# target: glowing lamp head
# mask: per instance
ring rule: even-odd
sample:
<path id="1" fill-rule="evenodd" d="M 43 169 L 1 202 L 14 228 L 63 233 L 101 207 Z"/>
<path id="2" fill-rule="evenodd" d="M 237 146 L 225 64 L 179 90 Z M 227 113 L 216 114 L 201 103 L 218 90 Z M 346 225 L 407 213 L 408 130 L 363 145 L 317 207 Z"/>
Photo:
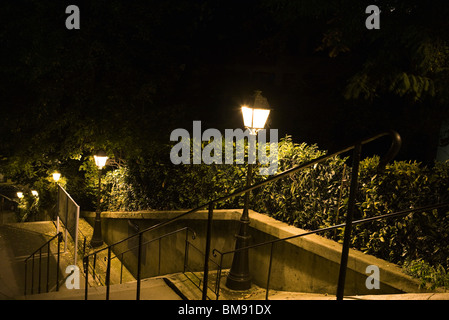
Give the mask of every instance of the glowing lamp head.
<path id="1" fill-rule="evenodd" d="M 107 162 L 108 157 L 105 152 L 104 150 L 99 150 L 94 156 L 95 162 L 98 168 L 101 169 L 106 165 L 106 160 Z"/>
<path id="2" fill-rule="evenodd" d="M 255 108 L 251 108 L 247 106 L 242 106 L 241 110 L 242 110 L 243 119 L 245 127 L 249 128 L 251 133 L 254 134 L 259 130 L 260 130 L 264 128 L 269 115 L 270 111 L 269 109 Z"/>
<path id="3" fill-rule="evenodd" d="M 18 192 L 16 193 L 18 198 L 21 199 L 24 197 L 23 192 Z"/>
<path id="4" fill-rule="evenodd" d="M 38 197 L 39 193 L 38 195 L 38 191 L 34 190 L 31 190 L 31 192 L 34 197 Z"/>
<path id="5" fill-rule="evenodd" d="M 51 175 L 53 176 L 53 180 L 56 182 L 58 182 L 61 176 L 61 174 L 57 172 L 55 172 Z"/>

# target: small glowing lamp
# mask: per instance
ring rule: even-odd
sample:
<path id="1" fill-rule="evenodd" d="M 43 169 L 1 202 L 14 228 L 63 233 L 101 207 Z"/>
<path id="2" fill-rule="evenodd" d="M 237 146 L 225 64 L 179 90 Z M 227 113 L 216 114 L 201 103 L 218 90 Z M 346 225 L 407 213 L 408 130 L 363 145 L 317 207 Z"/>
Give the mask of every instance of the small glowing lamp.
<path id="1" fill-rule="evenodd" d="M 53 180 L 56 182 L 58 182 L 61 176 L 61 174 L 57 172 L 55 172 L 51 175 L 53 176 Z"/>
<path id="2" fill-rule="evenodd" d="M 38 197 L 38 192 L 35 190 L 31 190 L 32 195 L 36 197 Z"/>
<path id="3" fill-rule="evenodd" d="M 98 168 L 101 169 L 106 165 L 106 160 L 107 162 L 108 157 L 105 152 L 104 150 L 99 150 L 94 156 L 95 162 Z"/>
<path id="4" fill-rule="evenodd" d="M 17 192 L 17 196 L 20 200 L 21 199 L 24 197 L 23 192 Z"/>

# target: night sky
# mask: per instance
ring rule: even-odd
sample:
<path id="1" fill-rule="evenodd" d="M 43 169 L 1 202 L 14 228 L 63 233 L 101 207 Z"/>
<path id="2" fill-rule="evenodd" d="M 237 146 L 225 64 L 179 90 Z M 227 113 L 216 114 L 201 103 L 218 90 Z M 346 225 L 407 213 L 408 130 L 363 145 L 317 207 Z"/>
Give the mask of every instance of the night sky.
<path id="1" fill-rule="evenodd" d="M 432 162 L 435 157 L 440 123 L 445 113 L 442 102 L 431 97 L 418 100 L 384 91 L 375 92 L 374 98 L 353 100 L 344 98 L 345 89 L 353 75 L 366 71 L 367 61 L 380 64 L 376 76 L 382 79 L 394 71 L 412 73 L 413 57 L 407 57 L 406 49 L 413 48 L 415 39 L 403 37 L 415 23 L 418 30 L 423 25 L 430 35 L 439 34 L 444 40 L 447 35 L 446 3 L 437 1 L 426 11 L 420 7 L 419 1 L 372 1 L 384 9 L 380 30 L 368 30 L 365 26 L 367 3 L 346 1 L 317 3 L 312 1 L 114 1 L 76 2 L 52 1 L 10 1 L 1 4 L 2 42 L 1 76 L 2 156 L 22 154 L 37 148 L 55 157 L 95 145 L 130 146 L 133 141 L 159 140 L 168 143 L 171 130 L 181 126 L 190 131 L 194 120 L 201 120 L 203 128 L 223 129 L 242 127 L 240 105 L 250 102 L 254 90 L 261 90 L 273 108 L 267 128 L 279 129 L 279 136 L 292 135 L 295 142 L 317 143 L 321 149 L 336 149 L 368 135 L 394 128 L 402 134 L 405 143 L 398 158 Z M 67 30 L 65 23 L 69 15 L 65 11 L 67 6 L 75 4 L 80 8 L 80 29 Z M 400 57 L 384 63 L 383 54 L 389 57 Z M 333 56 L 332 48 L 340 48 L 339 54 Z"/>

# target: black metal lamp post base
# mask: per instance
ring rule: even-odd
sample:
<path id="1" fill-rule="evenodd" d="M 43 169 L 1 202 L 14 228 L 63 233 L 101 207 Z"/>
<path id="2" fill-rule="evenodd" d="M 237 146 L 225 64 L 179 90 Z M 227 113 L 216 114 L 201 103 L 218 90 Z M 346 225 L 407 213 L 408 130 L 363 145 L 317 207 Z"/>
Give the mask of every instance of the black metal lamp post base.
<path id="1" fill-rule="evenodd" d="M 248 232 L 248 229 L 250 222 L 248 209 L 250 192 L 246 192 L 243 212 L 240 221 L 240 227 L 239 232 L 236 236 L 236 244 L 235 249 L 239 250 L 234 253 L 231 269 L 227 277 L 226 286 L 232 290 L 247 290 L 251 288 L 251 276 L 249 270 L 249 256 L 248 249 L 244 250 L 240 250 L 238 249 L 247 247 L 250 243 L 251 237 Z M 248 163 L 247 182 L 247 187 L 251 186 L 252 174 L 252 164 Z"/>
<path id="2" fill-rule="evenodd" d="M 249 275 L 239 274 L 235 275 L 230 273 L 227 278 L 226 283 L 226 287 L 232 290 L 236 290 L 239 291 L 243 290 L 247 290 L 251 288 L 251 278 Z"/>
<path id="3" fill-rule="evenodd" d="M 231 268 L 229 273 L 227 277 L 226 286 L 227 287 L 232 290 L 247 290 L 251 288 L 251 276 L 249 270 L 249 258 L 248 249 L 235 252 Z M 240 231 L 238 235 L 236 235 L 237 240 L 236 243 L 236 250 L 243 248 L 248 246 L 251 238 L 251 236 L 247 234 L 247 228 L 249 224 L 249 220 L 245 219 L 240 221 L 241 226 Z"/>
<path id="4" fill-rule="evenodd" d="M 102 237 L 101 225 L 101 221 L 100 218 L 96 217 L 95 219 L 94 230 L 92 238 L 90 244 L 91 242 L 91 246 L 95 248 L 100 246 L 104 244 Z"/>
<path id="5" fill-rule="evenodd" d="M 91 246 L 94 248 L 99 247 L 104 244 L 103 240 L 93 239 L 91 241 Z"/>

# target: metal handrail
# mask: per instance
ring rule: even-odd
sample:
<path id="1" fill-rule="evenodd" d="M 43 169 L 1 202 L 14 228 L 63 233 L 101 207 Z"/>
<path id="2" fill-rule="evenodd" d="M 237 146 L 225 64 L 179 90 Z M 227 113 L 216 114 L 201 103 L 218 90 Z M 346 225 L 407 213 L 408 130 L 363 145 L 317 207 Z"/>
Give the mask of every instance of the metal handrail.
<path id="1" fill-rule="evenodd" d="M 318 229 L 287 237 L 279 239 L 276 239 L 259 243 L 224 252 L 217 249 L 213 249 L 212 253 L 214 257 L 220 256 L 220 262 L 216 264 L 218 265 L 220 270 L 219 273 L 221 273 L 223 260 L 223 256 L 237 252 L 255 248 L 268 245 L 272 245 L 279 242 L 283 242 L 297 238 L 331 230 L 345 227 L 347 223 L 342 223 L 336 225 Z M 449 202 L 446 202 L 432 205 L 430 205 L 418 208 L 409 209 L 392 213 L 385 214 L 377 216 L 366 218 L 354 221 L 350 224 L 355 225 L 362 224 L 378 220 L 393 218 L 406 215 L 413 213 L 420 213 L 440 208 L 449 206 Z M 271 247 L 269 266 L 268 274 L 267 278 L 266 293 L 266 300 L 268 300 L 269 283 L 271 272 L 271 267 L 273 251 Z M 218 301 L 219 292 L 220 288 L 218 287 L 215 293 Z"/>
<path id="2" fill-rule="evenodd" d="M 28 260 L 32 258 L 32 263 L 31 286 L 31 294 L 35 293 L 34 292 L 34 256 L 39 252 L 39 268 L 38 289 L 38 293 L 42 292 L 41 291 L 41 271 L 42 249 L 47 245 L 47 262 L 46 267 L 47 265 L 46 276 L 46 292 L 49 292 L 49 277 L 50 267 L 49 269 L 50 261 L 50 243 L 56 238 L 58 239 L 57 250 L 56 280 L 56 291 L 59 291 L 59 282 L 60 250 L 60 244 L 62 240 L 62 232 L 59 232 L 42 245 L 31 254 L 24 260 L 25 268 L 24 295 L 28 294 L 27 293 L 27 270 Z"/>
<path id="3" fill-rule="evenodd" d="M 113 245 L 109 246 L 108 249 L 107 266 L 105 283 L 106 287 L 106 299 L 109 300 L 110 277 L 111 261 L 121 255 L 122 258 L 121 265 L 120 284 L 122 280 L 123 264 L 123 254 L 124 254 L 137 248 L 138 250 L 138 260 L 137 265 L 138 269 L 137 280 L 137 288 L 136 299 L 139 300 L 140 298 L 140 282 L 141 278 L 140 275 L 141 255 L 142 247 L 147 244 L 155 241 L 159 241 L 164 238 L 178 233 L 186 230 L 186 243 L 185 256 L 184 267 L 186 267 L 188 238 L 189 232 L 193 233 L 191 236 L 194 241 L 197 235 L 195 231 L 189 227 L 184 227 L 179 229 L 178 229 L 142 243 L 142 234 L 140 234 L 139 239 L 139 243 L 138 245 L 119 253 L 114 255 L 114 257 L 111 257 L 111 249 Z M 84 265 L 85 271 L 87 270 L 85 278 L 85 299 L 87 299 L 88 293 L 88 280 L 89 256 L 84 257 Z M 96 254 L 94 255 L 93 278 L 97 277 L 100 282 L 102 281 L 99 276 L 95 274 L 95 268 Z M 158 275 L 160 272 L 160 255 L 159 260 Z M 159 255 L 162 253 L 159 249 Z M 97 251 L 101 253 L 101 250 Z M 122 243 L 123 241 L 118 242 Z"/>
<path id="4" fill-rule="evenodd" d="M 176 221 L 185 216 L 196 212 L 209 206 L 241 195 L 245 193 L 261 187 L 265 185 L 283 178 L 303 169 L 307 168 L 351 150 L 355 148 L 355 144 L 328 155 L 324 155 L 306 163 L 287 170 L 281 173 L 262 181 L 234 192 L 230 194 L 210 201 L 175 217 L 140 231 L 133 235 L 129 236 L 110 245 L 100 249 L 86 256 L 86 257 L 94 255 L 102 251 L 107 250 L 109 246 L 114 246 L 146 232 L 162 227 Z M 393 139 L 392 145 L 387 153 L 387 157 L 382 158 L 379 165 L 380 170 L 382 165 L 387 163 L 392 159 L 399 149 L 401 144 L 401 139 L 399 135 L 396 131 L 391 130 L 360 141 L 359 144 L 365 144 L 387 135 L 391 135 Z"/>
<path id="5" fill-rule="evenodd" d="M 142 246 L 148 244 L 166 237 L 177 233 L 186 230 L 192 232 L 192 239 L 195 239 L 197 235 L 196 236 L 196 232 L 192 229 L 188 227 L 184 227 L 168 233 L 167 233 L 159 237 L 152 239 L 149 240 L 143 243 L 142 242 Z M 117 258 L 120 255 L 122 255 L 137 248 L 138 248 L 138 246 L 134 246 L 134 247 L 128 249 L 124 251 L 114 255 L 111 259 Z"/>
<path id="6" fill-rule="evenodd" d="M 287 170 L 265 180 L 246 187 L 230 194 L 210 201 L 193 209 L 168 220 L 152 226 L 105 247 L 94 252 L 84 257 L 85 265 L 88 261 L 90 256 L 95 255 L 104 250 L 108 250 L 108 265 L 110 262 L 110 256 L 112 247 L 134 237 L 139 237 L 139 247 L 141 243 L 142 234 L 159 228 L 172 223 L 180 219 L 185 216 L 208 207 L 208 218 L 206 240 L 206 247 L 203 279 L 203 286 L 204 286 L 202 299 L 206 300 L 207 288 L 208 265 L 210 249 L 211 231 L 214 204 L 236 197 L 291 175 L 301 170 L 305 169 L 349 151 L 354 150 L 353 165 L 350 193 L 348 203 L 348 212 L 346 222 L 349 228 L 345 228 L 345 235 L 343 243 L 342 261 L 340 267 L 340 273 L 337 297 L 342 298 L 342 291 L 344 287 L 345 276 L 349 246 L 349 239 L 351 232 L 353 210 L 355 203 L 355 190 L 357 186 L 358 172 L 358 167 L 360 160 L 361 146 L 385 136 L 390 136 L 392 141 L 389 150 L 380 160 L 378 167 L 379 171 L 383 170 L 386 164 L 395 157 L 401 146 L 401 137 L 395 130 L 390 130 L 358 141 L 355 143 L 337 151 L 317 158 Z M 85 267 L 86 273 L 89 269 Z M 87 292 L 85 297 L 87 300 Z"/>

